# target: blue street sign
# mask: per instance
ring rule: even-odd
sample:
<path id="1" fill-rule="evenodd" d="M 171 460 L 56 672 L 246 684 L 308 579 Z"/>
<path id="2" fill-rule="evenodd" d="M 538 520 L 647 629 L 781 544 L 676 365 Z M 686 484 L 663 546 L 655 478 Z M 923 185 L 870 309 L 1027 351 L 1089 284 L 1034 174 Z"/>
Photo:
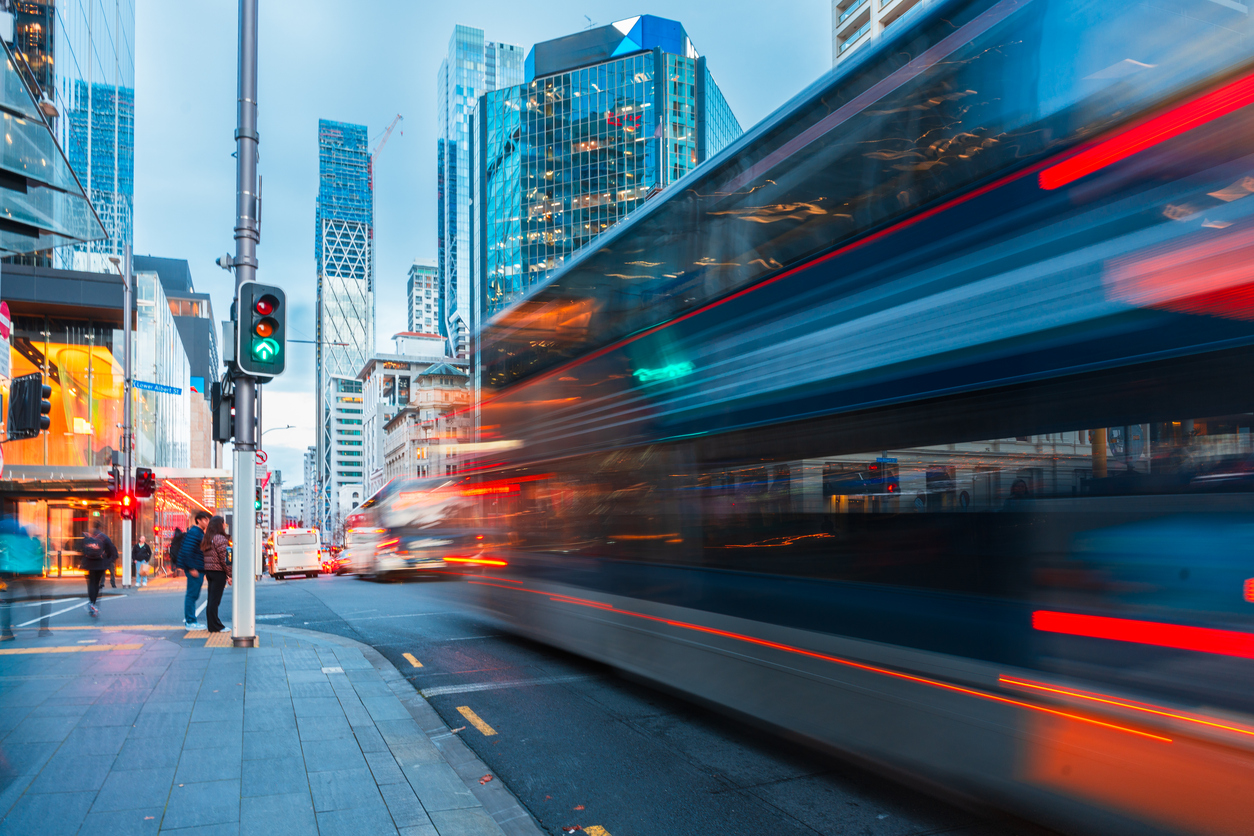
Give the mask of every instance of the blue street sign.
<path id="1" fill-rule="evenodd" d="M 176 395 L 182 394 L 182 389 L 177 387 L 173 387 L 166 385 L 136 380 L 132 381 L 132 385 L 138 389 Z"/>

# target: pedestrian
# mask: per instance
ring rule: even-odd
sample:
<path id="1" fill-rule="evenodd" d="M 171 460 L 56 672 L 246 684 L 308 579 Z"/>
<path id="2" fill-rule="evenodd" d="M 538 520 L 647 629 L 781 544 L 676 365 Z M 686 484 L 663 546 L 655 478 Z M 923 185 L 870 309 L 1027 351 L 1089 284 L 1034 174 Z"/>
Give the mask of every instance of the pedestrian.
<path id="1" fill-rule="evenodd" d="M 0 520 L 0 587 L 3 591 L 3 600 L 0 604 L 0 641 L 11 641 L 16 638 L 11 629 L 11 609 L 17 600 L 40 601 L 41 617 L 39 636 L 51 635 L 48 622 L 50 606 L 43 580 L 43 559 L 39 541 L 29 536 L 16 520 L 10 517 Z M 23 594 L 21 598 L 16 594 L 20 585 Z"/>
<path id="2" fill-rule="evenodd" d="M 181 528 L 176 527 L 171 537 L 170 543 L 167 550 L 166 557 L 171 577 L 178 578 L 178 556 L 185 533 Z"/>
<path id="3" fill-rule="evenodd" d="M 89 602 L 89 612 L 92 617 L 98 617 L 99 611 L 97 601 L 105 573 L 117 561 L 118 555 L 116 547 L 103 530 L 101 520 L 96 517 L 93 531 L 83 537 L 83 565 L 87 572 L 87 582 Z"/>
<path id="4" fill-rule="evenodd" d="M 219 618 L 218 610 L 225 587 L 231 584 L 231 564 L 229 560 L 229 541 L 226 534 L 224 518 L 219 515 L 212 518 L 208 524 L 201 545 L 205 577 L 208 584 L 206 619 L 207 630 L 212 633 L 221 632 L 226 628 Z"/>
<path id="5" fill-rule="evenodd" d="M 133 546 L 132 557 L 132 565 L 133 575 L 137 587 L 145 587 L 148 581 L 149 565 L 153 554 L 152 549 L 147 543 L 145 535 L 141 534 L 138 543 Z"/>
<path id="6" fill-rule="evenodd" d="M 183 536 L 178 553 L 177 563 L 184 570 L 187 580 L 184 608 L 185 626 L 189 631 L 201 629 L 196 621 L 196 610 L 197 602 L 203 582 L 204 561 L 200 546 L 204 536 L 204 532 L 211 516 L 207 511 L 197 511 L 194 517 L 194 523 Z"/>

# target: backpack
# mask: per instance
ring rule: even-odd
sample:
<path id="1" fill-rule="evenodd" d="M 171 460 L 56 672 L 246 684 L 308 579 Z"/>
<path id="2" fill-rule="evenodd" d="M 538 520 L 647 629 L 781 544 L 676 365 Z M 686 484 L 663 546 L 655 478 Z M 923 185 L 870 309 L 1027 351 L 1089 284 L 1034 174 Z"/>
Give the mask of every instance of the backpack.
<path id="1" fill-rule="evenodd" d="M 84 566 L 91 566 L 93 561 L 105 562 L 106 552 L 104 544 L 101 538 L 95 534 L 86 534 L 83 540 L 83 554 Z"/>
<path id="2" fill-rule="evenodd" d="M 176 566 L 180 566 L 179 554 L 185 537 L 186 532 L 178 531 L 174 535 L 171 541 L 169 553 L 171 558 L 172 563 Z"/>

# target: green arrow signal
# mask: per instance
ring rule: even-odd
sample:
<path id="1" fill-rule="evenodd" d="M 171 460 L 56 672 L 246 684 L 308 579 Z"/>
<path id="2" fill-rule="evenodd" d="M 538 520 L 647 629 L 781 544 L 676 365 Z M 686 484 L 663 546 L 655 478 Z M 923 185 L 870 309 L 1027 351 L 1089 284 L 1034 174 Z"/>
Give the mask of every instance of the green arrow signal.
<path id="1" fill-rule="evenodd" d="M 253 342 L 252 353 L 255 358 L 263 362 L 271 362 L 278 354 L 280 349 L 278 344 L 274 339 L 267 338 Z"/>

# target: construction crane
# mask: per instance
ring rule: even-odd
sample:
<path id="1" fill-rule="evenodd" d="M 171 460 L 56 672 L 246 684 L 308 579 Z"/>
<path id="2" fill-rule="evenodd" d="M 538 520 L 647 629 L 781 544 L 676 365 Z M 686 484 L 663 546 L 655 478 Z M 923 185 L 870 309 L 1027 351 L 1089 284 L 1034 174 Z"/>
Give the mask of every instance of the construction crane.
<path id="1" fill-rule="evenodd" d="M 398 114 L 390 123 L 379 140 L 371 154 L 369 164 L 369 176 L 370 186 L 373 190 L 373 171 L 376 160 L 384 148 L 397 124 L 403 121 L 403 116 Z"/>

